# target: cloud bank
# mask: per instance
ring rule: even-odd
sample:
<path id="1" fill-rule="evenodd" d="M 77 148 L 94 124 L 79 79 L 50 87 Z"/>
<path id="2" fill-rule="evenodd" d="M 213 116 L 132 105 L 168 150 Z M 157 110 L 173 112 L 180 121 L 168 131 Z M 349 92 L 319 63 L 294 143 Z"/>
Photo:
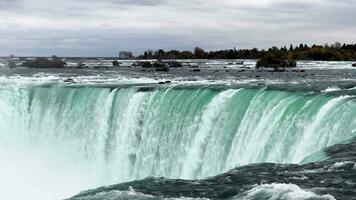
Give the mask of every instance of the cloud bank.
<path id="1" fill-rule="evenodd" d="M 63 0 L 59 1 L 49 0 L 0 0 L 0 55 L 48 55 L 55 54 L 63 56 L 115 56 L 119 50 L 131 50 L 138 54 L 147 49 L 191 49 L 196 46 L 200 46 L 209 50 L 235 47 L 240 48 L 265 48 L 272 45 L 282 45 L 304 43 L 323 43 L 336 41 L 352 43 L 356 43 L 356 0 L 346 0 L 342 1 L 332 0 L 225 0 L 218 1 L 214 0 L 88 0 Z"/>

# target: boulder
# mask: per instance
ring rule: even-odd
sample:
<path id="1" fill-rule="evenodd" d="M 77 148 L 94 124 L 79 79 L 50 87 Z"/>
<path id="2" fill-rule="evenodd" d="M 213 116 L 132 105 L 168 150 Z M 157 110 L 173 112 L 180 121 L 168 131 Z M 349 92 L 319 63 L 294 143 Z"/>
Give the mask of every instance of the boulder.
<path id="1" fill-rule="evenodd" d="M 156 71 L 161 71 L 168 72 L 169 70 L 169 66 L 163 63 L 159 62 L 155 62 L 153 65 L 153 67 L 154 67 Z"/>
<path id="2" fill-rule="evenodd" d="M 133 65 L 135 66 L 139 66 L 145 68 L 151 68 L 152 66 L 151 62 L 145 61 L 140 61 L 142 62 L 138 62 Z"/>
<path id="3" fill-rule="evenodd" d="M 356 63 L 355 63 L 351 65 L 353 66 L 351 67 L 356 67 Z"/>
<path id="4" fill-rule="evenodd" d="M 114 60 L 112 64 L 114 65 L 112 66 L 119 67 L 121 63 L 116 60 Z"/>

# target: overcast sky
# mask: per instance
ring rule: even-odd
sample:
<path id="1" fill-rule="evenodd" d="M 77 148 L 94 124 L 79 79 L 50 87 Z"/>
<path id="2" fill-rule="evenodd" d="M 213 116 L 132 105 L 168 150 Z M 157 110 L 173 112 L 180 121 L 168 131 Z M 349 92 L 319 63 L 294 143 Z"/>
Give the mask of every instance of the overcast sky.
<path id="1" fill-rule="evenodd" d="M 303 42 L 308 44 L 315 43 L 323 44 L 337 41 L 351 43 L 356 43 L 356 0 L 193 0 L 0 0 L 0 55 L 50 55 L 55 54 L 61 56 L 116 56 L 120 50 L 131 50 L 137 54 L 148 49 L 190 49 L 199 46 L 208 50 L 234 48 L 264 48 L 274 45 L 287 45 L 291 43 L 296 44 Z"/>

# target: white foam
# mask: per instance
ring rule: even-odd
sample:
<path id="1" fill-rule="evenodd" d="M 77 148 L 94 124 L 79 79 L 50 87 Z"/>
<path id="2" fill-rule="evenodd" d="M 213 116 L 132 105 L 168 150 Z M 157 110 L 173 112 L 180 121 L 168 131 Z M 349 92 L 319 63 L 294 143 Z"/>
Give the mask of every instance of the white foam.
<path id="1" fill-rule="evenodd" d="M 106 200 L 124 200 L 128 199 L 143 200 L 157 200 L 159 199 L 150 195 L 146 195 L 138 192 L 132 191 L 121 191 L 114 190 L 107 192 L 103 192 L 97 193 L 93 195 L 80 197 L 76 198 L 76 200 L 95 200 L 99 199 Z"/>
<path id="2" fill-rule="evenodd" d="M 356 167 L 356 163 L 348 161 L 343 161 L 345 162 L 338 162 L 332 165 L 328 170 L 329 171 L 334 171 L 341 170 L 339 169 L 349 164 L 354 164 Z"/>
<path id="3" fill-rule="evenodd" d="M 324 90 L 320 91 L 324 93 L 338 91 L 342 89 L 336 86 L 333 87 L 329 87 Z"/>
<path id="4" fill-rule="evenodd" d="M 170 198 L 160 198 L 134 191 L 135 190 L 131 189 L 128 191 L 120 191 L 114 190 L 106 192 L 102 192 L 87 196 L 85 195 L 81 197 L 76 198 L 76 200 L 99 200 L 97 199 L 106 200 L 125 200 L 129 199 L 142 200 L 210 200 L 207 198 L 192 198 L 188 197 Z"/>
<path id="5" fill-rule="evenodd" d="M 244 193 L 233 198 L 233 200 L 247 200 L 262 199 L 269 200 L 267 199 L 274 200 L 278 199 L 299 200 L 315 199 L 324 200 L 335 200 L 335 199 L 332 195 L 326 194 L 328 195 L 318 195 L 310 191 L 307 191 L 302 189 L 298 186 L 294 184 L 279 184 L 276 183 L 272 184 L 267 184 L 259 185 L 248 191 Z"/>

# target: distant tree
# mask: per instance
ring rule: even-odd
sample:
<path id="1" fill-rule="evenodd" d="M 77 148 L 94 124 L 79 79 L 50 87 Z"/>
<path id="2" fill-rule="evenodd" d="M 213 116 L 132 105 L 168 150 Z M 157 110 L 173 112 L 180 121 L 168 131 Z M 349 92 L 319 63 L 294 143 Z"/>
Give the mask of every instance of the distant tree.
<path id="1" fill-rule="evenodd" d="M 202 48 L 196 47 L 194 50 L 194 55 L 196 59 L 202 59 L 206 58 L 206 53 Z"/>
<path id="2" fill-rule="evenodd" d="M 165 53 L 164 50 L 160 49 L 156 52 L 155 53 L 156 56 L 155 57 L 156 59 L 160 59 L 164 58 Z"/>
<path id="3" fill-rule="evenodd" d="M 301 44 L 295 47 L 291 43 L 288 50 L 286 46 L 279 47 L 271 47 L 268 51 L 272 51 L 275 56 L 279 57 L 283 56 L 290 59 L 292 57 L 296 60 L 356 60 L 356 44 L 344 44 L 338 43 L 331 45 L 325 44 L 324 46 L 315 44 L 310 46 L 310 47 L 306 44 L 301 43 Z M 167 51 L 160 50 L 156 51 L 147 51 L 142 55 L 137 57 L 140 59 L 190 59 L 196 58 L 199 59 L 261 59 L 268 53 L 264 50 L 258 50 L 257 48 L 249 49 L 237 49 L 235 48 L 231 49 L 205 52 L 202 48 L 196 47 L 193 52 L 187 51 L 179 51 L 175 50 Z"/>
<path id="4" fill-rule="evenodd" d="M 192 59 L 194 57 L 192 52 L 188 51 L 183 51 L 179 53 L 178 58 L 179 59 Z"/>
<path id="5" fill-rule="evenodd" d="M 291 44 L 290 43 L 289 51 L 293 51 L 294 49 L 293 45 Z"/>
<path id="6" fill-rule="evenodd" d="M 343 45 L 339 42 L 334 42 L 336 43 L 331 46 L 334 48 L 338 48 L 339 50 L 342 46 Z"/>

